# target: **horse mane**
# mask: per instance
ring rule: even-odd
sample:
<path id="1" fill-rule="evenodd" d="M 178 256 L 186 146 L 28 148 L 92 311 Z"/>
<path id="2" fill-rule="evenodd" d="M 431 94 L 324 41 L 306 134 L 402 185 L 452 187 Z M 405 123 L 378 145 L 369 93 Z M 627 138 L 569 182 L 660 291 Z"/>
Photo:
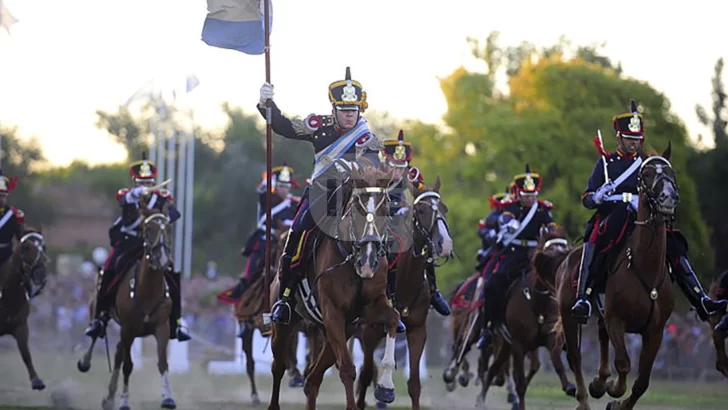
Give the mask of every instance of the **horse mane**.
<path id="1" fill-rule="evenodd" d="M 654 149 L 650 147 L 640 146 L 637 151 L 639 156 L 640 155 L 642 158 L 646 158 L 656 156 L 660 156 L 660 154 Z"/>
<path id="2" fill-rule="evenodd" d="M 139 213 L 143 218 L 147 218 L 152 215 L 160 213 L 164 213 L 158 208 L 152 208 L 140 207 L 139 209 Z"/>
<path id="3" fill-rule="evenodd" d="M 36 233 L 42 235 L 43 235 L 42 230 L 43 229 L 29 226 L 25 226 L 23 231 L 23 235 L 24 235 L 32 233 Z"/>
<path id="4" fill-rule="evenodd" d="M 386 188 L 393 177 L 393 170 L 383 171 L 376 167 L 372 161 L 366 158 L 360 158 L 357 162 L 359 169 L 352 169 L 352 178 L 353 184 L 364 185 L 370 187 L 379 187 Z"/>
<path id="5" fill-rule="evenodd" d="M 543 282 L 548 283 L 547 277 L 544 274 L 551 264 L 555 262 L 557 267 L 567 256 L 570 252 L 564 252 L 556 254 L 545 252 L 544 247 L 546 242 L 553 239 L 567 239 L 568 235 L 566 229 L 560 225 L 556 225 L 553 229 L 546 231 L 539 236 L 537 247 L 531 257 L 531 268 L 526 276 L 529 283 L 536 283 L 540 278 Z M 553 279 L 555 280 L 555 274 Z"/>

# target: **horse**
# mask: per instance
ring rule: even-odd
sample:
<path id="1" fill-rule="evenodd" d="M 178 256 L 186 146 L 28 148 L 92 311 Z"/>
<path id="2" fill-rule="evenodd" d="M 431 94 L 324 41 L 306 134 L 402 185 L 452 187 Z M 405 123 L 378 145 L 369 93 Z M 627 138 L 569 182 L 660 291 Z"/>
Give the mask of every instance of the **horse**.
<path id="1" fill-rule="evenodd" d="M 642 335 L 642 347 L 639 360 L 638 375 L 632 387 L 631 395 L 625 401 L 612 401 L 607 405 L 608 410 L 630 410 L 647 389 L 654 361 L 662 343 L 663 329 L 674 307 L 674 295 L 668 276 L 666 261 L 666 226 L 672 222 L 678 201 L 678 191 L 676 174 L 670 163 L 671 148 L 670 143 L 661 156 L 640 147 L 638 153 L 643 162 L 638 170 L 638 183 L 639 201 L 634 229 L 616 249 L 617 253 L 604 263 L 608 279 L 596 289 L 599 332 L 600 358 L 598 374 L 589 385 L 589 394 L 598 400 L 606 392 L 613 398 L 621 398 L 626 390 L 626 377 L 630 370 L 630 361 L 624 339 L 625 332 Z M 574 278 L 580 265 L 582 250 L 582 245 L 570 252 L 558 268 L 557 277 L 558 300 L 560 316 L 553 329 L 558 339 L 566 341 L 568 362 L 576 378 L 578 409 L 589 409 L 588 398 L 581 369 L 580 325 L 569 313 L 576 297 Z M 611 375 L 608 350 L 610 340 L 615 352 L 614 364 L 618 374 L 617 380 L 607 380 Z"/>
<path id="2" fill-rule="evenodd" d="M 292 323 L 302 317 L 319 322 L 325 331 L 322 347 L 314 365 L 308 372 L 304 387 L 308 409 L 315 409 L 318 392 L 325 371 L 336 363 L 346 392 L 346 410 L 354 410 L 356 406 L 353 387 L 356 371 L 347 347 L 347 341 L 356 328 L 356 319 L 373 324 L 384 323 L 388 331 L 385 352 L 382 362 L 383 371 L 374 394 L 378 401 L 392 403 L 395 397 L 392 375 L 395 364 L 394 354 L 396 330 L 400 315 L 388 302 L 386 294 L 387 266 L 385 246 L 389 201 L 387 189 L 393 178 L 392 171 L 384 172 L 371 165 L 361 165 L 352 169 L 349 178 L 338 185 L 345 203 L 343 217 L 335 217 L 337 236 L 333 237 L 319 232 L 315 238 L 309 238 L 303 254 L 313 256 L 306 260 L 306 275 L 296 293 L 297 305 Z M 281 378 L 285 370 L 286 343 L 295 326 L 275 324 L 273 328 L 272 344 L 273 358 L 273 386 L 269 410 L 278 410 Z M 359 165 L 370 162 L 360 159 Z M 310 293 L 303 295 L 306 289 L 311 289 Z"/>
<path id="3" fill-rule="evenodd" d="M 426 322 L 430 304 L 430 291 L 424 273 L 430 250 L 437 257 L 449 258 L 452 253 L 453 242 L 450 235 L 446 218 L 448 210 L 440 195 L 441 182 L 438 176 L 433 187 L 414 188 L 408 181 L 406 184 L 414 199 L 410 211 L 411 223 L 405 223 L 401 233 L 407 236 L 403 239 L 393 231 L 399 245 L 398 254 L 395 261 L 397 268 L 395 287 L 395 304 L 407 329 L 407 338 L 410 370 L 408 384 L 408 392 L 410 396 L 412 409 L 420 409 L 421 384 L 419 372 L 420 368 L 419 364 L 427 337 Z M 358 405 L 360 409 L 365 408 L 366 391 L 373 378 L 373 353 L 384 334 L 382 325 L 364 323 L 362 331 L 362 345 L 364 360 L 359 376 L 358 387 Z"/>
<path id="4" fill-rule="evenodd" d="M 482 383 L 481 393 L 477 396 L 477 406 L 484 405 L 488 389 L 499 368 L 512 357 L 513 371 L 518 399 L 512 402 L 514 409 L 525 410 L 525 395 L 527 387 L 535 373 L 524 374 L 524 358 L 528 352 L 535 352 L 542 345 L 549 350 L 554 368 L 558 375 L 564 392 L 568 395 L 574 396 L 576 387 L 568 381 L 561 358 L 561 345 L 557 345 L 555 335 L 550 331 L 559 316 L 555 298 L 555 273 L 559 265 L 569 252 L 566 232 L 560 226 L 552 229 L 542 229 L 538 244 L 531 256 L 531 268 L 522 281 L 513 283 L 509 288 L 506 298 L 505 326 L 508 332 L 501 328 L 497 332 L 504 341 L 496 353 L 494 361 Z"/>
<path id="5" fill-rule="evenodd" d="M 241 296 L 240 300 L 235 306 L 234 314 L 241 328 L 242 349 L 246 358 L 246 370 L 251 383 L 251 400 L 254 405 L 261 404 L 255 381 L 255 363 L 253 355 L 253 336 L 256 328 L 263 337 L 270 337 L 270 326 L 264 323 L 263 315 L 266 308 L 264 295 L 265 277 L 261 274 L 250 285 Z M 296 357 L 298 342 L 298 338 L 291 338 L 289 345 L 288 368 L 289 378 L 289 387 L 303 387 L 304 379 L 297 367 Z M 280 222 L 276 227 L 277 236 L 273 242 L 274 246 L 271 250 L 271 261 L 278 260 L 281 252 L 284 247 L 289 228 Z M 265 263 L 264 258 L 260 258 L 260 263 L 254 268 L 259 272 L 263 272 Z"/>
<path id="6" fill-rule="evenodd" d="M 167 348 L 170 335 L 169 318 L 172 306 L 164 276 L 171 265 L 171 254 L 169 248 L 171 226 L 164 210 L 150 209 L 144 203 L 140 203 L 139 214 L 142 219 L 141 226 L 141 235 L 144 241 L 142 259 L 120 272 L 121 281 L 111 314 L 112 319 L 120 325 L 120 340 L 117 344 L 114 359 L 114 364 L 107 395 L 102 401 L 103 410 L 111 410 L 114 406 L 120 370 L 123 362 L 123 386 L 120 409 L 129 409 L 129 378 L 132 372 L 131 346 L 135 338 L 154 335 L 157 345 L 158 370 L 161 376 L 162 386 L 162 398 L 161 407 L 167 409 L 175 409 L 176 405 L 170 389 L 167 356 Z M 90 362 L 96 339 L 93 339 L 88 349 L 78 363 L 79 370 L 86 371 L 90 368 Z"/>
<path id="7" fill-rule="evenodd" d="M 712 338 L 716 353 L 716 370 L 727 378 L 728 378 L 728 357 L 726 354 L 726 345 L 725 341 L 728 336 L 728 334 L 712 330 Z M 726 312 L 725 308 L 716 312 L 710 316 L 709 321 L 712 329 L 718 322 Z M 720 279 L 711 284 L 710 293 L 710 297 L 714 300 L 728 297 L 728 295 L 716 295 Z M 721 279 L 726 280 L 723 276 L 728 276 L 728 270 L 721 275 Z"/>
<path id="8" fill-rule="evenodd" d="M 30 299 L 40 294 L 46 283 L 46 266 L 49 261 L 46 251 L 46 246 L 41 231 L 33 228 L 25 228 L 19 241 L 12 254 L 0 267 L 0 336 L 11 335 L 15 340 L 22 359 L 28 372 L 32 390 L 44 390 L 46 386 L 35 370 L 28 344 L 29 334 L 28 318 L 30 314 Z"/>

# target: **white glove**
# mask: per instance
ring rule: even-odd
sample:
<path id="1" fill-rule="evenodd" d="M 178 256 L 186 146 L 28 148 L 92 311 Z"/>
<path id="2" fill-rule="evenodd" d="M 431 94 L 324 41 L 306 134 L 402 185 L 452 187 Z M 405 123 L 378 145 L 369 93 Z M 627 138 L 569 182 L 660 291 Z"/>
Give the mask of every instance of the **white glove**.
<path id="1" fill-rule="evenodd" d="M 497 235 L 497 233 L 495 229 L 491 229 L 487 231 L 486 238 L 490 240 L 494 239 Z"/>
<path id="2" fill-rule="evenodd" d="M 334 165 L 337 171 L 342 174 L 347 172 L 347 168 L 346 170 L 343 165 L 342 166 L 339 162 L 335 162 Z"/>
<path id="3" fill-rule="evenodd" d="M 614 182 L 607 182 L 600 187 L 593 195 L 593 199 L 595 203 L 600 204 L 604 201 L 605 197 L 609 195 L 610 193 L 614 191 Z"/>
<path id="4" fill-rule="evenodd" d="M 511 234 L 518 230 L 518 229 L 520 225 L 519 221 L 515 219 L 511 219 L 505 226 L 507 232 L 511 233 Z"/>
<path id="5" fill-rule="evenodd" d="M 125 194 L 125 202 L 128 204 L 135 204 L 139 202 L 140 201 L 140 197 L 139 196 L 135 196 L 132 191 L 130 191 Z"/>
<path id="6" fill-rule="evenodd" d="M 638 210 L 639 202 L 639 195 L 633 195 L 631 200 L 630 202 L 630 206 L 634 209 L 632 210 L 636 211 Z"/>
<path id="7" fill-rule="evenodd" d="M 267 83 L 264 83 L 260 90 L 260 97 L 259 104 L 264 105 L 268 99 L 269 99 L 273 100 L 274 92 L 273 87 L 274 86 L 269 83 L 265 82 Z"/>
<path id="8" fill-rule="evenodd" d="M 404 215 L 408 212 L 409 208 L 407 207 L 403 207 L 399 209 L 398 210 L 395 215 L 400 216 L 400 215 Z"/>

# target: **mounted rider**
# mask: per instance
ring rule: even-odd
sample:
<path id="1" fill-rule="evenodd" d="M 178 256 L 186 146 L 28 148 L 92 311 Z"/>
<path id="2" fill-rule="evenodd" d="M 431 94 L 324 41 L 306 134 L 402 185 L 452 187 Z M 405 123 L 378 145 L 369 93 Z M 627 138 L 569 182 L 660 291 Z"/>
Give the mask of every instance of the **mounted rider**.
<path id="1" fill-rule="evenodd" d="M 271 321 L 278 323 L 289 323 L 295 302 L 293 291 L 304 274 L 303 270 L 304 258 L 302 254 L 307 234 L 318 225 L 311 210 L 325 214 L 329 209 L 329 188 L 336 189 L 336 177 L 327 177 L 333 173 L 346 173 L 343 167 L 353 163 L 358 157 L 368 151 L 378 152 L 383 145 L 369 130 L 366 120 L 360 116 L 367 109 L 366 95 L 360 83 L 351 79 L 350 70 L 347 66 L 344 79 L 330 84 L 328 90 L 329 99 L 332 105 L 332 115 L 310 115 L 304 119 L 296 118 L 290 119 L 284 116 L 273 100 L 273 86 L 267 82 L 262 86 L 258 106 L 261 115 L 266 116 L 266 101 L 270 99 L 271 120 L 273 130 L 284 138 L 310 142 L 314 147 L 315 154 L 314 169 L 311 180 L 311 185 L 306 187 L 294 218 L 280 263 L 281 284 L 280 289 L 280 298 L 271 308 Z"/>
<path id="2" fill-rule="evenodd" d="M 103 267 L 101 284 L 97 290 L 94 319 L 85 331 L 86 335 L 93 338 L 104 337 L 105 331 L 109 318 L 109 311 L 124 271 L 138 260 L 143 253 L 144 243 L 139 229 L 143 219 L 139 214 L 139 205 L 142 201 L 149 208 L 166 209 L 171 225 L 182 216 L 175 206 L 171 193 L 165 189 L 148 190 L 154 186 L 158 170 L 154 163 L 148 160 L 144 152 L 141 160 L 130 164 L 129 174 L 136 187 L 120 189 L 116 194 L 116 200 L 121 208 L 121 216 L 116 219 L 108 232 L 112 249 Z M 170 260 L 165 277 L 172 303 L 172 309 L 170 317 L 170 338 L 182 342 L 191 339 L 181 322 L 181 301 L 180 276 L 174 269 Z"/>
<path id="3" fill-rule="evenodd" d="M 410 182 L 418 189 L 424 188 L 424 179 L 420 169 L 410 165 L 413 152 L 411 142 L 405 141 L 403 131 L 400 129 L 397 140 L 384 140 L 384 147 L 380 152 L 380 161 L 395 169 L 394 179 L 400 181 L 389 190 L 390 202 L 390 216 L 396 221 L 391 225 L 396 226 L 403 224 L 398 220 L 408 214 L 410 208 L 405 195 L 405 183 L 403 179 L 406 176 Z M 427 257 L 425 271 L 431 295 L 430 304 L 439 314 L 446 316 L 451 314 L 449 305 L 437 288 L 434 261 L 431 248 Z M 389 256 L 390 266 L 388 280 L 390 299 L 394 299 L 394 285 L 396 278 L 397 266 L 391 262 L 396 260 L 396 254 Z"/>
<path id="4" fill-rule="evenodd" d="M 504 208 L 512 199 L 512 193 L 515 185 L 511 183 L 506 188 L 504 192 L 494 194 L 489 199 L 489 204 L 491 212 L 486 218 L 478 221 L 478 235 L 481 240 L 481 248 L 477 251 L 476 260 L 479 262 L 475 269 L 476 273 L 482 271 L 491 256 L 497 235 L 498 228 L 498 219 L 502 213 Z"/>
<path id="5" fill-rule="evenodd" d="M 220 301 L 233 304 L 237 303 L 247 288 L 258 279 L 264 271 L 264 262 L 266 246 L 266 230 L 267 224 L 266 201 L 266 192 L 267 176 L 264 172 L 262 181 L 256 189 L 258 196 L 257 227 L 249 237 L 241 254 L 247 259 L 244 269 L 236 286 L 217 296 Z M 283 226 L 287 228 L 291 226 L 300 199 L 295 197 L 290 192 L 291 188 L 301 188 L 293 176 L 295 170 L 285 164 L 273 168 L 271 178 L 272 182 L 271 215 L 273 222 L 271 229 L 271 235 L 277 235 L 276 227 Z"/>
<path id="6" fill-rule="evenodd" d="M 15 176 L 9 178 L 5 176 L 0 168 L 0 266 L 6 262 L 13 254 L 13 238 L 19 241 L 25 233 L 24 224 L 24 211 L 7 204 L 9 194 L 17 187 L 17 182 L 18 178 Z M 33 296 L 39 293 L 43 289 L 27 289 L 29 295 Z M 33 283 L 26 283 L 25 287 L 32 287 Z"/>
<path id="7" fill-rule="evenodd" d="M 596 211 L 587 224 L 582 259 L 578 275 L 577 298 L 571 310 L 572 316 L 583 324 L 587 322 L 592 312 L 591 299 L 593 295 L 593 288 L 604 281 L 605 262 L 610 251 L 618 250 L 620 242 L 628 237 L 633 228 L 638 206 L 638 175 L 642 160 L 637 151 L 644 142 L 644 119 L 638 111 L 636 102 L 632 99 L 629 112 L 613 117 L 613 127 L 616 133 L 617 151 L 609 153 L 605 151 L 600 137 L 595 137 L 594 142 L 601 156 L 597 161 L 589 179 L 586 190 L 582 195 L 582 206 Z M 722 307 L 723 303 L 713 301 L 705 293 L 687 258 L 688 244 L 686 239 L 679 230 L 667 229 L 667 259 L 672 275 L 701 319 L 705 322 L 710 314 Z"/>
<path id="8" fill-rule="evenodd" d="M 498 254 L 496 263 L 490 272 L 483 272 L 486 276 L 484 305 L 483 332 L 478 344 L 478 348 L 484 348 L 491 342 L 490 329 L 503 322 L 503 316 L 505 312 L 506 298 L 509 287 L 514 280 L 525 276 L 530 266 L 530 253 L 538 244 L 538 239 L 543 229 L 550 229 L 556 225 L 551 213 L 553 206 L 550 202 L 538 199 L 539 192 L 542 185 L 542 177 L 527 164 L 525 169 L 525 173 L 515 176 L 513 181 L 518 195 L 518 199 L 509 201 L 504 205 L 502 213 L 498 218 L 498 233 L 495 246 Z"/>

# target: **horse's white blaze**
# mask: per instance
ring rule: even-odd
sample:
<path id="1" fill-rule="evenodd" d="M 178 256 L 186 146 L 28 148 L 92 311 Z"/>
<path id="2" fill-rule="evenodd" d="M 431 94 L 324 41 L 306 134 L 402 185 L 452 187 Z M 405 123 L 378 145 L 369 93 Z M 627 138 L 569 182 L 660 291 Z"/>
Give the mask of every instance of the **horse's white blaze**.
<path id="1" fill-rule="evenodd" d="M 162 375 L 161 377 L 162 383 L 162 398 L 165 399 L 172 398 L 172 395 L 169 383 L 168 375 L 169 371 L 165 371 Z"/>
<path id="2" fill-rule="evenodd" d="M 453 241 L 449 234 L 447 228 L 442 219 L 438 219 L 437 224 L 438 222 L 438 230 L 443 239 L 442 248 L 442 254 L 439 256 L 448 256 L 451 254 L 453 247 Z"/>
<path id="3" fill-rule="evenodd" d="M 387 333 L 385 344 L 385 351 L 382 359 L 381 366 L 383 371 L 378 383 L 381 386 L 388 389 L 394 389 L 394 385 L 392 376 L 395 365 L 395 337 L 391 337 Z"/>
<path id="4" fill-rule="evenodd" d="M 166 247 L 162 247 L 161 251 L 160 262 L 161 266 L 166 266 L 170 261 L 169 257 L 167 254 L 167 249 Z M 164 236 L 160 236 L 160 241 L 163 245 L 164 243 Z"/>
<path id="5" fill-rule="evenodd" d="M 370 263 L 371 260 L 373 260 L 373 256 L 375 252 L 374 243 L 368 242 L 365 248 L 365 262 L 361 270 L 361 278 L 370 278 L 374 276 L 374 272 L 373 268 Z M 367 211 L 368 215 L 374 216 L 376 209 L 374 198 L 370 197 L 367 203 Z M 373 222 L 367 222 L 365 233 L 365 235 L 370 235 L 370 236 L 375 234 L 375 227 Z"/>

